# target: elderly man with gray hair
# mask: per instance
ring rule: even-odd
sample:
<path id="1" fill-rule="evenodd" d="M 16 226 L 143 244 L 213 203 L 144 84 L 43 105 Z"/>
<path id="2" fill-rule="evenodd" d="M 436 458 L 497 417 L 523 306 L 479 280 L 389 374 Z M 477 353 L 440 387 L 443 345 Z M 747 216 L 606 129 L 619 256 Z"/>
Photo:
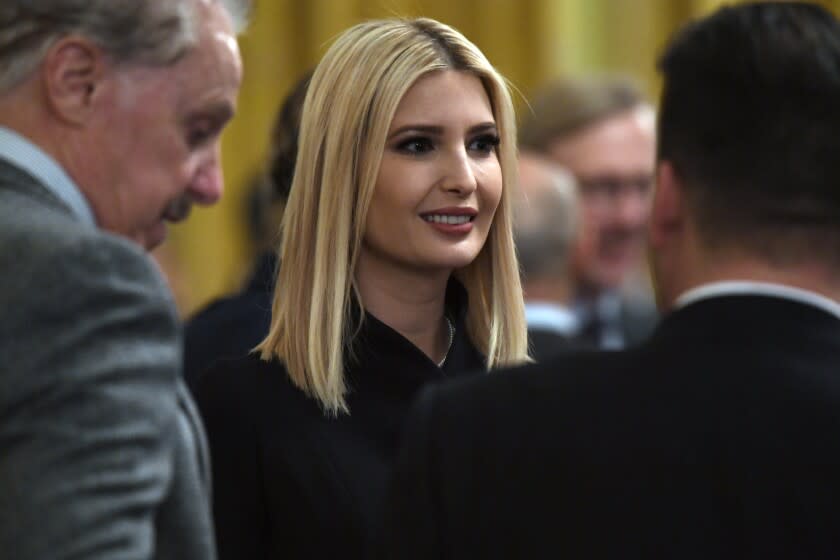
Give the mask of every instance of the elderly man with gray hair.
<path id="1" fill-rule="evenodd" d="M 166 238 L 166 223 L 185 219 L 192 204 L 213 204 L 222 194 L 218 136 L 235 111 L 242 70 L 235 34 L 248 6 L 217 0 L 6 0 L 0 6 L 0 269 L 6 272 L 0 280 L 0 535 L 0 556 L 14 560 L 103 559 L 211 559 L 215 557 L 209 506 L 207 450 L 200 422 L 180 375 L 181 333 L 170 295 L 146 252 Z"/>

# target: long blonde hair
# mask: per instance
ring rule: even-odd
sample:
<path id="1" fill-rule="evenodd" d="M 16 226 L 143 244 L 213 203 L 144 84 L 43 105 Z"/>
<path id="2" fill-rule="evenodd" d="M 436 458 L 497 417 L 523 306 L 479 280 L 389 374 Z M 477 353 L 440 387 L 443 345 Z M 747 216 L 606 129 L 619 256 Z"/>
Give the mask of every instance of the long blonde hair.
<path id="1" fill-rule="evenodd" d="M 378 20 L 359 24 L 345 31 L 330 48 L 314 72 L 303 108 L 299 151 L 291 193 L 283 220 L 279 270 L 273 303 L 270 333 L 257 348 L 263 360 L 282 359 L 293 384 L 317 400 L 329 415 L 347 411 L 344 354 L 352 337 L 351 305 L 355 288 L 353 273 L 362 244 L 365 224 L 390 124 L 400 100 L 418 78 L 430 72 L 446 69 L 469 72 L 481 78 L 492 106 L 501 141 L 497 150 L 503 177 L 503 193 L 485 245 L 472 263 L 454 272 L 468 292 L 467 332 L 474 345 L 485 355 L 488 368 L 527 360 L 527 337 L 523 302 L 511 225 L 511 192 L 517 182 L 515 117 L 507 85 L 481 52 L 459 32 L 434 20 L 424 18 L 409 20 Z"/>

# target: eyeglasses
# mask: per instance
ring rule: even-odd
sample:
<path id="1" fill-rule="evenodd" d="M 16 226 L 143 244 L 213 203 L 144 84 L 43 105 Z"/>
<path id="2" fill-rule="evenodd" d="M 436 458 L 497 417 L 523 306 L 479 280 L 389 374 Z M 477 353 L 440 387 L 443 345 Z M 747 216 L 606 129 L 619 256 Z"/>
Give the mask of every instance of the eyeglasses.
<path id="1" fill-rule="evenodd" d="M 581 196 L 588 201 L 608 204 L 616 202 L 621 199 L 630 196 L 647 199 L 653 188 L 654 179 L 652 175 L 642 175 L 634 177 L 619 177 L 615 176 L 593 177 L 576 177 Z"/>

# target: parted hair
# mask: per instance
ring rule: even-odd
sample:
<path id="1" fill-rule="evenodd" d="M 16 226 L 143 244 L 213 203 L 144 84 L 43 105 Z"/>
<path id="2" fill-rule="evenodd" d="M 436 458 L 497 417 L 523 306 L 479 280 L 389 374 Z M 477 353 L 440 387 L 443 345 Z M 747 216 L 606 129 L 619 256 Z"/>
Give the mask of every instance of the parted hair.
<path id="1" fill-rule="evenodd" d="M 281 359 L 293 384 L 318 401 L 326 414 L 349 413 L 346 401 L 345 358 L 351 349 L 355 327 L 352 312 L 354 299 L 364 313 L 353 274 L 362 244 L 367 215 L 390 125 L 400 100 L 417 79 L 428 73 L 447 69 L 472 73 L 481 79 L 490 100 L 500 137 L 498 153 L 503 179 L 503 193 L 486 242 L 475 261 L 454 273 L 468 291 L 467 333 L 486 358 L 487 367 L 520 362 L 527 358 L 527 338 L 523 303 L 511 226 L 511 190 L 516 188 L 516 137 L 514 112 L 507 84 L 477 48 L 455 29 L 433 20 L 424 18 L 376 20 L 353 26 L 337 38 L 313 73 L 304 105 L 294 180 L 283 221 L 279 254 L 281 263 L 276 285 L 269 335 L 257 348 L 263 360 Z"/>
<path id="2" fill-rule="evenodd" d="M 669 161 L 683 182 L 703 240 L 712 247 L 737 244 L 774 261 L 785 261 L 816 257 L 840 267 L 840 105 L 840 22 L 828 11 L 816 5 L 797 2 L 768 2 L 724 7 L 708 17 L 690 24 L 672 38 L 658 63 L 664 79 L 659 122 L 658 159 Z"/>
<path id="3" fill-rule="evenodd" d="M 82 35 L 94 41 L 118 62 L 139 62 L 156 65 L 166 65 L 174 62 L 196 42 L 197 0 L 3 0 L 0 4 L 0 94 L 9 90 L 26 78 L 37 68 L 50 46 L 62 37 L 73 34 Z M 226 8 L 238 32 L 243 28 L 250 8 L 250 0 L 213 0 Z"/>

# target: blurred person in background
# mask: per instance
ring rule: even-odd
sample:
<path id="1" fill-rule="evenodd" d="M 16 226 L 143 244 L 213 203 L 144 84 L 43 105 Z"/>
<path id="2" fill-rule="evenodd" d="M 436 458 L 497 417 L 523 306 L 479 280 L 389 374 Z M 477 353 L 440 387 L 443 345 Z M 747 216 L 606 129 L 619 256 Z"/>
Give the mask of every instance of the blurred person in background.
<path id="1" fill-rule="evenodd" d="M 268 333 L 271 316 L 271 301 L 278 262 L 276 254 L 279 226 L 292 184 L 297 153 L 301 113 L 311 71 L 296 82 L 280 107 L 273 126 L 269 160 L 266 172 L 259 177 L 248 200 L 250 219 L 258 255 L 251 275 L 239 293 L 212 302 L 189 319 L 185 324 L 184 358 L 184 376 L 190 389 L 194 389 L 202 373 L 218 360 L 244 356 L 260 343 Z"/>
<path id="2" fill-rule="evenodd" d="M 181 332 L 171 295 L 147 252 L 165 240 L 167 223 L 185 220 L 193 204 L 210 205 L 222 195 L 219 136 L 235 111 L 242 70 L 236 38 L 241 5 L 219 0 L 88 0 L 6 0 L 0 4 L 0 271 L 0 288 L 0 556 L 14 560 L 109 559 L 207 560 L 215 557 L 210 510 L 210 477 L 205 438 L 198 415 L 181 377 Z"/>
<path id="3" fill-rule="evenodd" d="M 514 236 L 520 263 L 531 354 L 538 362 L 554 353 L 571 348 L 579 327 L 577 318 L 570 308 L 572 301 L 572 284 L 569 258 L 577 227 L 578 202 L 574 178 L 565 170 L 543 157 L 523 152 L 519 156 L 520 188 L 514 206 Z"/>
<path id="4" fill-rule="evenodd" d="M 840 558 L 840 369 L 840 134 L 840 23 L 827 9 L 807 3 L 767 2 L 729 6 L 686 26 L 671 40 L 658 64 L 664 78 L 658 134 L 657 182 L 648 239 L 658 302 L 666 315 L 649 340 L 627 351 L 567 354 L 547 362 L 428 389 L 411 415 L 397 468 L 389 527 L 390 557 L 402 560 L 437 558 Z"/>
<path id="5" fill-rule="evenodd" d="M 532 111 L 525 113 L 520 130 L 521 149 L 541 153 L 573 173 L 579 189 L 581 214 L 580 226 L 572 253 L 573 308 L 581 325 L 576 341 L 597 348 L 616 349 L 637 343 L 649 334 L 656 322 L 656 315 L 652 300 L 633 294 L 627 283 L 642 270 L 644 233 L 650 210 L 650 197 L 653 186 L 655 126 L 653 109 L 633 82 L 624 78 L 610 75 L 564 79 L 550 84 L 537 93 L 531 103 Z"/>
<path id="6" fill-rule="evenodd" d="M 282 227 L 280 269 L 274 295 L 270 332 L 253 355 L 217 364 L 202 376 L 195 394 L 207 426 L 214 466 L 214 512 L 221 558 L 362 558 L 381 519 L 381 502 L 408 407 L 423 385 L 527 360 L 527 334 L 511 224 L 510 196 L 516 185 L 516 132 L 512 103 L 504 81 L 478 49 L 457 31 L 432 19 L 375 20 L 352 27 L 337 38 L 313 73 L 303 108 L 298 160 Z"/>

